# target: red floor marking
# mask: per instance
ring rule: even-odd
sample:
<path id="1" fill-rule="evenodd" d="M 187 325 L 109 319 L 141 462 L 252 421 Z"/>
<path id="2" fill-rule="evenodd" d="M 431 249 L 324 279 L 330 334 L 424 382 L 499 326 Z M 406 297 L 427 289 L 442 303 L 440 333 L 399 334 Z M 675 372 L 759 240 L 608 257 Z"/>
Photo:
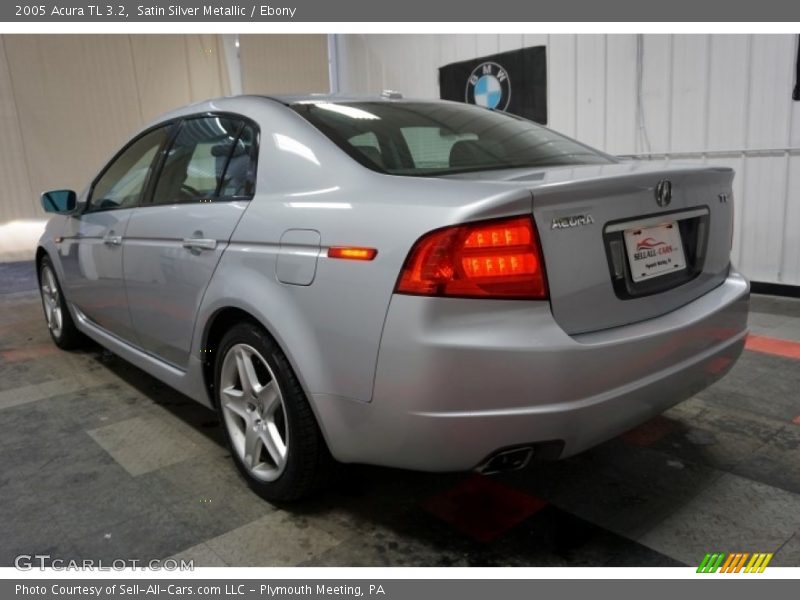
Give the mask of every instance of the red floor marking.
<path id="1" fill-rule="evenodd" d="M 23 361 L 49 356 L 58 353 L 58 348 L 52 344 L 42 344 L 44 345 L 13 349 L 0 352 L 0 358 L 7 363 Z"/>
<path id="2" fill-rule="evenodd" d="M 424 508 L 462 533 L 476 540 L 486 543 L 493 541 L 546 506 L 547 502 L 536 497 L 511 488 L 488 477 L 476 475 L 465 480 L 453 488 L 435 496 L 424 503 Z"/>
<path id="3" fill-rule="evenodd" d="M 646 447 L 651 446 L 660 440 L 675 429 L 675 424 L 672 420 L 662 416 L 657 416 L 649 421 L 621 435 L 620 438 L 627 443 L 636 446 Z"/>
<path id="4" fill-rule="evenodd" d="M 791 421 L 795 424 L 798 425 L 800 425 L 800 415 L 796 417 Z"/>
<path id="5" fill-rule="evenodd" d="M 800 342 L 755 335 L 749 335 L 746 341 L 746 349 L 758 352 L 790 358 L 796 359 L 800 359 Z"/>

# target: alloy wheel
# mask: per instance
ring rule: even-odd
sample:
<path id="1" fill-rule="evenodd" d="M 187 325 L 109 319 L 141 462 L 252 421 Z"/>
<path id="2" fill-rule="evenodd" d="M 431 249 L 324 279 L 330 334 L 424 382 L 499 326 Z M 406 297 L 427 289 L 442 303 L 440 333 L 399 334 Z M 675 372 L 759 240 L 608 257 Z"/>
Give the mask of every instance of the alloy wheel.
<path id="1" fill-rule="evenodd" d="M 224 422 L 229 434 L 234 452 L 253 477 L 263 481 L 274 481 L 283 473 L 287 462 L 289 438 L 283 394 L 272 370 L 260 353 L 250 345 L 239 343 L 228 348 L 221 367 L 219 393 Z"/>
<path id="2" fill-rule="evenodd" d="M 63 326 L 63 317 L 59 291 L 55 276 L 50 266 L 47 265 L 42 268 L 40 289 L 46 317 L 49 329 L 55 338 L 60 338 Z"/>

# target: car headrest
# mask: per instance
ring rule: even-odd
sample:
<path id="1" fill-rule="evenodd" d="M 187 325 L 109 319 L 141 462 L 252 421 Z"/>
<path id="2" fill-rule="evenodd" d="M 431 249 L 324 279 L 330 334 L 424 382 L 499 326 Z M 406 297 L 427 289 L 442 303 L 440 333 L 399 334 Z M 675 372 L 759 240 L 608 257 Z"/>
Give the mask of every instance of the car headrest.
<path id="1" fill-rule="evenodd" d="M 355 145 L 353 146 L 371 161 L 383 169 L 384 165 L 383 158 L 379 149 L 373 146 L 365 146 Z"/>
<path id="2" fill-rule="evenodd" d="M 450 151 L 449 158 L 449 166 L 452 168 L 466 167 L 479 165 L 483 163 L 491 162 L 492 157 L 481 145 L 479 141 L 475 140 L 461 140 L 453 144 Z"/>
<path id="3" fill-rule="evenodd" d="M 224 142 L 212 146 L 211 151 L 212 156 L 219 158 L 227 158 L 231 151 L 230 144 Z M 247 152 L 247 147 L 239 140 L 237 140 L 236 145 L 233 151 L 232 157 L 239 156 Z"/>

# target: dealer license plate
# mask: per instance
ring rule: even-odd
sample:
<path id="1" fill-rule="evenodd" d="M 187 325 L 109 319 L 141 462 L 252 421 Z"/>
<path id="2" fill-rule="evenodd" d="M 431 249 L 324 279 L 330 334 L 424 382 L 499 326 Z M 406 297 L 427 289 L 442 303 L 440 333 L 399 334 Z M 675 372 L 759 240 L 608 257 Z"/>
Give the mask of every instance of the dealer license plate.
<path id="1" fill-rule="evenodd" d="M 633 281 L 638 282 L 686 269 L 686 262 L 679 228 L 676 222 L 669 222 L 653 227 L 628 229 L 624 232 L 624 236 L 628 259 Z"/>

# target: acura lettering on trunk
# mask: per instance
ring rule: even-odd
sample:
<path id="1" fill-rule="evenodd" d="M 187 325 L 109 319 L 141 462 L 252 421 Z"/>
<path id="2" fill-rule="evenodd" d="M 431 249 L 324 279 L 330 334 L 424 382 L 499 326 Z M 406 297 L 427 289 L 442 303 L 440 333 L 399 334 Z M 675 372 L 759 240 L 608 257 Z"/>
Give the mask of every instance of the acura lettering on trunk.
<path id="1" fill-rule="evenodd" d="M 716 381 L 740 356 L 747 331 L 749 284 L 730 264 L 733 170 L 721 167 L 622 161 L 536 124 L 505 113 L 458 103 L 406 100 L 395 93 L 373 98 L 329 96 L 222 98 L 178 109 L 153 122 L 124 145 L 81 193 L 58 189 L 42 194 L 43 209 L 53 214 L 36 252 L 44 316 L 54 343 L 69 350 L 89 337 L 151 375 L 218 412 L 234 463 L 249 485 L 265 499 L 287 501 L 312 493 L 333 476 L 338 463 L 364 463 L 430 471 L 497 471 L 574 455 L 642 423 Z"/>
<path id="2" fill-rule="evenodd" d="M 586 225 L 594 224 L 594 218 L 589 214 L 584 214 L 580 215 L 563 217 L 557 217 L 552 219 L 551 229 L 563 229 Z"/>

